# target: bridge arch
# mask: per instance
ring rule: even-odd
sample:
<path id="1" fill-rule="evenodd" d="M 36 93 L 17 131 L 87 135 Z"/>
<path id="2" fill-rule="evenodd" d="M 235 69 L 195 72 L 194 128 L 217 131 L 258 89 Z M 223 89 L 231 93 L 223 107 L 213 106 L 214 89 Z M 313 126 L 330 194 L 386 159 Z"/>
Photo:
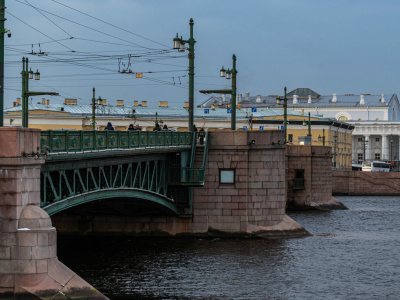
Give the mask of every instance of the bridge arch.
<path id="1" fill-rule="evenodd" d="M 173 200 L 163 195 L 151 191 L 132 188 L 110 188 L 91 191 L 77 195 L 71 196 L 44 206 L 43 208 L 50 216 L 73 207 L 87 203 L 107 199 L 119 198 L 120 199 L 131 199 L 133 204 L 140 201 L 150 203 L 175 215 L 178 215 L 178 208 Z"/>

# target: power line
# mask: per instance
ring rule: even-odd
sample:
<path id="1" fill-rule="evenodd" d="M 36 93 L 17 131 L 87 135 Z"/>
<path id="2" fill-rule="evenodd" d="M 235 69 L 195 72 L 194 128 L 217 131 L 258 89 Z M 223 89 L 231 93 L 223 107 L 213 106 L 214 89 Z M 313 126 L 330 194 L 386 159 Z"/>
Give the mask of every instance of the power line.
<path id="1" fill-rule="evenodd" d="M 80 13 L 92 18 L 96 20 L 104 23 L 111 26 L 119 29 L 123 31 L 127 32 L 144 39 L 155 43 L 168 48 L 171 48 L 163 44 L 150 39 L 125 29 L 112 24 L 98 18 L 92 16 L 88 14 L 71 7 L 54 0 L 51 1 L 58 3 L 60 5 L 64 6 Z"/>
<path id="2" fill-rule="evenodd" d="M 61 30 L 65 33 L 71 38 L 72 38 L 72 35 L 71 35 L 58 25 L 45 15 L 34 6 L 26 0 L 25 1 L 25 2 L 35 9 L 38 12 L 48 20 Z"/>
<path id="3" fill-rule="evenodd" d="M 46 34 L 37 29 L 25 22 L 20 19 L 11 13 L 9 12 L 11 11 L 7 10 L 7 13 L 15 18 L 21 22 L 35 30 L 43 35 L 47 37 L 55 42 L 57 41 L 55 40 Z M 57 43 L 66 48 L 72 51 L 74 51 L 74 50 L 66 46 L 59 42 L 57 42 Z"/>
<path id="4" fill-rule="evenodd" d="M 111 37 L 128 43 L 145 49 L 153 49 L 155 48 L 150 48 L 125 40 L 112 35 L 101 31 L 96 29 L 82 24 L 71 20 L 61 16 L 55 14 L 50 12 L 43 9 L 37 8 L 37 9 L 42 11 L 48 14 L 55 16 L 59 18 L 67 21 L 72 23 L 83 27 L 100 33 Z M 18 0 L 15 0 L 15 1 L 25 5 L 28 5 Z"/>

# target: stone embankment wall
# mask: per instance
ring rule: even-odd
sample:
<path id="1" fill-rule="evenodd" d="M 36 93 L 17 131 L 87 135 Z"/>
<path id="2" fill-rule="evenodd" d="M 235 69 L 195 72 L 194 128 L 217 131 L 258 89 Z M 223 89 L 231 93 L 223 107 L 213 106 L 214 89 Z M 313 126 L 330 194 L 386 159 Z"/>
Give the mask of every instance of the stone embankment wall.
<path id="1" fill-rule="evenodd" d="M 332 191 L 333 195 L 400 195 L 400 172 L 373 172 L 351 171 L 342 171 L 334 170 L 332 173 Z"/>
<path id="2" fill-rule="evenodd" d="M 287 205 L 288 209 L 302 209 L 313 208 L 328 209 L 343 208 L 343 205 L 332 197 L 332 177 L 331 158 L 332 160 L 331 147 L 325 146 L 289 145 L 286 150 L 287 162 L 287 171 L 288 201 Z M 301 188 L 301 175 L 303 175 L 304 184 Z"/>
<path id="3" fill-rule="evenodd" d="M 21 128 L 4 128 L 0 129 L 0 266 L 0 299 L 53 299 L 85 297 L 85 299 L 107 299 L 59 261 L 56 256 L 57 246 L 57 238 L 56 231 L 47 213 L 39 207 L 40 197 L 40 170 L 44 160 L 37 154 L 40 143 L 40 130 Z"/>

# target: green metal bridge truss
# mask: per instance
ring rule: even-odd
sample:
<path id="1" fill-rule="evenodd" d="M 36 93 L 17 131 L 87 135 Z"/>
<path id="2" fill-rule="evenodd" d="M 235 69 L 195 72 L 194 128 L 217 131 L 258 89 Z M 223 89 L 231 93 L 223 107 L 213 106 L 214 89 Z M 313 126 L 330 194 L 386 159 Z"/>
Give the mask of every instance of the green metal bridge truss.
<path id="1" fill-rule="evenodd" d="M 201 167 L 193 168 L 193 155 L 197 137 L 189 132 L 128 132 L 64 131 L 42 131 L 41 138 L 42 154 L 47 155 L 46 162 L 41 171 L 41 206 L 51 215 L 83 204 L 106 199 L 123 199 L 134 205 L 138 204 L 149 203 L 168 214 L 181 215 L 190 215 L 192 207 L 191 187 L 204 185 L 204 176 L 205 160 Z M 204 151 L 204 161 L 206 156 L 206 151 Z"/>

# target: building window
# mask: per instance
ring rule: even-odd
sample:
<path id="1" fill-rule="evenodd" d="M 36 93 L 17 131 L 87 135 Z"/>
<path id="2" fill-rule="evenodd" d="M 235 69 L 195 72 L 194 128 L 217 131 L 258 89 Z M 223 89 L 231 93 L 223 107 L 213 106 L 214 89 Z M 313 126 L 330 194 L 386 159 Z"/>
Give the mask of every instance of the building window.
<path id="1" fill-rule="evenodd" d="M 380 118 L 376 118 L 376 121 L 380 121 Z"/>
<path id="2" fill-rule="evenodd" d="M 363 119 L 361 118 L 359 118 L 358 121 L 363 121 Z"/>
<path id="3" fill-rule="evenodd" d="M 220 184 L 234 184 L 235 182 L 235 169 L 220 169 L 219 175 L 220 179 Z"/>
<path id="4" fill-rule="evenodd" d="M 375 153 L 375 160 L 380 160 L 381 156 L 380 157 L 380 153 Z"/>
<path id="5" fill-rule="evenodd" d="M 338 121 L 348 121 L 348 118 L 345 116 L 340 116 L 338 119 Z"/>
<path id="6" fill-rule="evenodd" d="M 295 177 L 293 183 L 293 189 L 304 189 L 305 187 L 304 169 L 296 169 L 295 172 Z"/>
<path id="7" fill-rule="evenodd" d="M 380 138 L 376 138 L 375 140 L 378 144 L 380 142 Z"/>
<path id="8" fill-rule="evenodd" d="M 358 153 L 357 156 L 358 162 L 361 163 L 362 163 L 363 159 L 363 153 Z"/>
<path id="9" fill-rule="evenodd" d="M 289 134 L 288 136 L 288 140 L 291 144 L 293 141 L 293 134 Z"/>

